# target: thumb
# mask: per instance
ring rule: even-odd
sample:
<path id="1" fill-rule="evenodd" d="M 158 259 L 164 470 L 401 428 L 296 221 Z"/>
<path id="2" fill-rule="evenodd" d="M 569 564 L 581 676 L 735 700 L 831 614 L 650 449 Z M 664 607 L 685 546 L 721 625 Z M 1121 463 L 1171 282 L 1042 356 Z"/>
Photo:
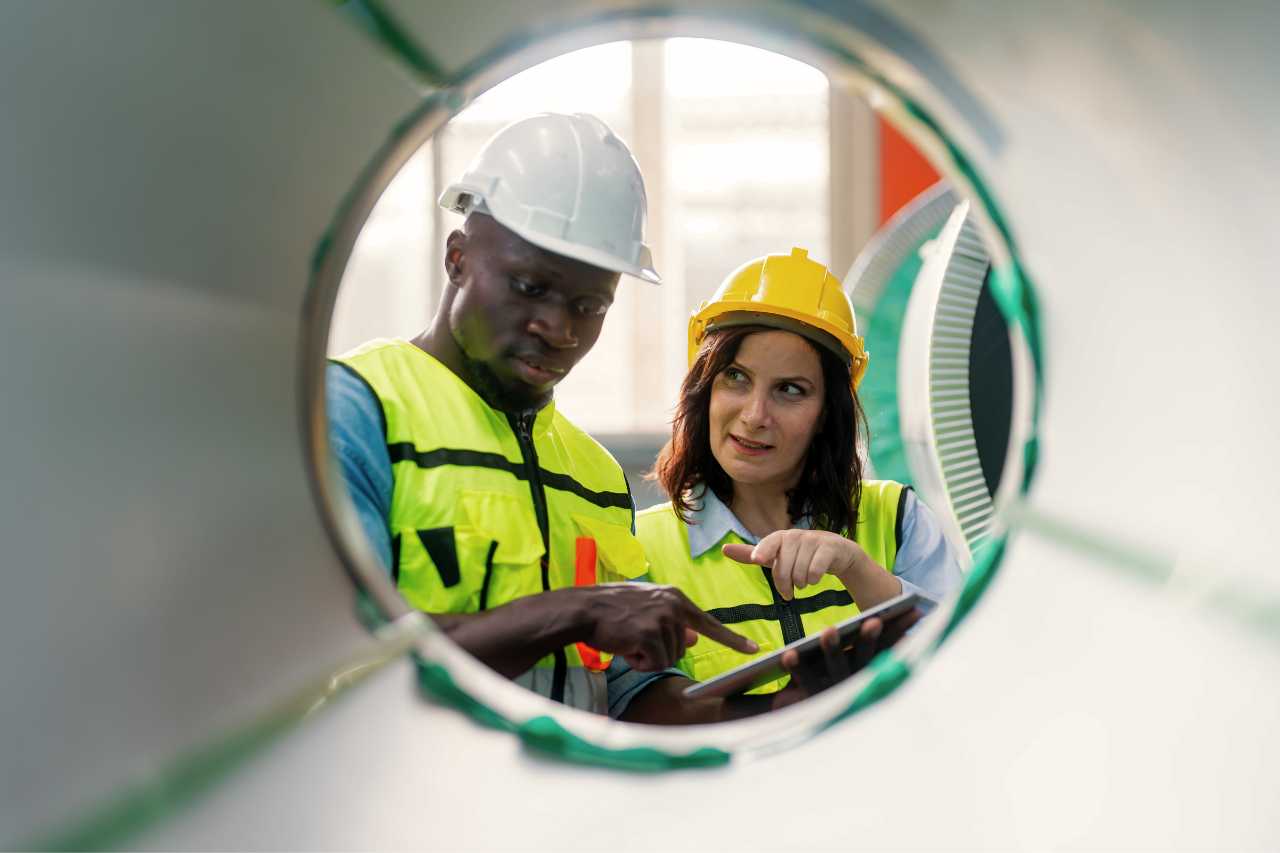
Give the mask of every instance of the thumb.
<path id="1" fill-rule="evenodd" d="M 727 543 L 721 547 L 723 555 L 737 562 L 749 564 L 763 564 L 753 557 L 754 546 L 743 543 Z"/>
<path id="2" fill-rule="evenodd" d="M 685 643 L 686 647 L 692 646 L 697 643 L 699 635 L 695 630 L 686 627 L 684 628 L 685 638 Z"/>

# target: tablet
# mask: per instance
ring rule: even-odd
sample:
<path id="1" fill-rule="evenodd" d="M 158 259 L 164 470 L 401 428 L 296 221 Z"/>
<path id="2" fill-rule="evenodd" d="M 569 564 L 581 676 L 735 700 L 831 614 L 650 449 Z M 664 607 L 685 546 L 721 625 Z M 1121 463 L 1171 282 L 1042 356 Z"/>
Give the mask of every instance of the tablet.
<path id="1" fill-rule="evenodd" d="M 781 665 L 782 654 L 793 649 L 800 654 L 803 664 L 808 656 L 821 653 L 820 632 L 799 639 L 773 652 L 747 662 L 706 681 L 697 683 L 685 689 L 684 695 L 691 698 L 704 697 L 727 697 L 740 694 L 790 674 Z M 863 622 L 873 617 L 888 620 L 908 612 L 921 601 L 920 594 L 912 592 L 901 595 L 834 625 L 842 645 L 854 639 Z"/>

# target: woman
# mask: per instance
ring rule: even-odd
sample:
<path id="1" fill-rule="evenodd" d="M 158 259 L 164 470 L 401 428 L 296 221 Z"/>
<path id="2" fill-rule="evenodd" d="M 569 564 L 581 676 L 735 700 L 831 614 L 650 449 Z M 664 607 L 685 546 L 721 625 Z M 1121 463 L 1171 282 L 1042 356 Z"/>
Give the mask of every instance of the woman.
<path id="1" fill-rule="evenodd" d="M 671 438 L 659 456 L 654 475 L 673 501 L 638 513 L 636 527 L 650 563 L 650 580 L 679 587 L 694 603 L 758 643 L 761 655 L 910 590 L 935 602 L 960 583 L 961 572 L 932 513 L 900 482 L 864 480 L 857 444 L 867 427 L 855 390 L 868 363 L 850 305 L 838 280 L 800 248 L 788 255 L 772 255 L 749 262 L 732 273 L 691 318 L 689 332 L 690 370 L 683 384 Z M 717 643 L 703 642 L 689 648 L 678 665 L 691 679 L 705 680 L 750 659 Z M 768 693 L 784 688 L 782 679 L 751 692 Z"/>

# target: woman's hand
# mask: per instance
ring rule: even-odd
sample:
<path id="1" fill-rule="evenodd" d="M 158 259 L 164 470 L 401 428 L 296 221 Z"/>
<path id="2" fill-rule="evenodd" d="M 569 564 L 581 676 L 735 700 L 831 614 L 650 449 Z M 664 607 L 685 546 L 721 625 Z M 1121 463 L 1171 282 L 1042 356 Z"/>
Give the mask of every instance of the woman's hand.
<path id="1" fill-rule="evenodd" d="M 777 709 L 817 694 L 840 682 L 861 670 L 881 651 L 894 645 L 923 615 L 919 609 L 914 608 L 886 622 L 876 617 L 868 618 L 861 626 L 858 634 L 842 645 L 835 627 L 824 628 L 820 636 L 821 659 L 804 664 L 795 650 L 784 652 L 781 664 L 791 675 L 791 680 L 782 690 L 772 695 L 772 708 Z"/>
<path id="2" fill-rule="evenodd" d="M 832 532 L 803 529 L 778 530 L 765 537 L 755 546 L 737 543 L 725 544 L 722 549 L 724 555 L 738 562 L 770 567 L 775 587 L 784 599 L 790 600 L 797 590 L 817 583 L 827 573 L 840 577 L 848 572 L 860 558 L 866 558 L 865 552 L 854 542 Z"/>
<path id="3" fill-rule="evenodd" d="M 721 548 L 725 556 L 739 562 L 769 567 L 778 593 L 786 600 L 793 598 L 796 590 L 818 583 L 825 574 L 832 574 L 842 582 L 859 608 L 866 609 L 896 596 L 902 591 L 901 582 L 873 561 L 857 543 L 833 532 L 798 528 L 776 531 L 766 536 L 755 546 L 739 543 L 728 543 Z"/>

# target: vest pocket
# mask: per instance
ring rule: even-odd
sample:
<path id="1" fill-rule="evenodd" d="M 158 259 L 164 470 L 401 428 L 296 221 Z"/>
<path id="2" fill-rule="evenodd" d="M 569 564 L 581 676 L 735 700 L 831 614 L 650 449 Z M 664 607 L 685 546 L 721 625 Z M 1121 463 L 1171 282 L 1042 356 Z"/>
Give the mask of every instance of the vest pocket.
<path id="1" fill-rule="evenodd" d="M 542 592 L 540 560 L 545 552 L 540 532 L 528 501 L 510 493 L 464 490 L 460 493 L 454 532 L 459 558 L 473 578 L 470 610 L 491 609 L 514 599 Z"/>
<path id="2" fill-rule="evenodd" d="M 648 566 L 643 547 L 628 527 L 601 519 L 572 512 L 571 517 L 579 536 L 593 538 L 597 546 L 597 583 L 627 581 L 646 574 Z"/>
<path id="3" fill-rule="evenodd" d="M 443 526 L 423 529 L 406 528 L 396 531 L 393 542 L 394 572 L 399 590 L 408 603 L 417 609 L 429 613 L 463 612 L 470 594 L 469 589 L 470 574 L 467 570 L 466 554 L 458 549 L 453 527 Z"/>

